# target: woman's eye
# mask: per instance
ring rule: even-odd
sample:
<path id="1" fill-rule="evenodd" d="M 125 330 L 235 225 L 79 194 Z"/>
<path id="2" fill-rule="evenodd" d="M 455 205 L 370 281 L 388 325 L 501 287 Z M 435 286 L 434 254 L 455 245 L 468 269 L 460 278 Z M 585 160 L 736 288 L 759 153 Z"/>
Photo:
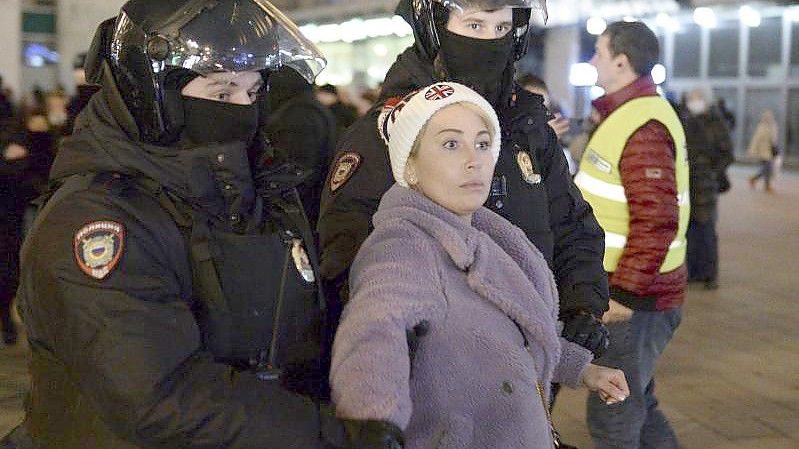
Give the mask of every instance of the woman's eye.
<path id="1" fill-rule="evenodd" d="M 484 141 L 482 142 L 478 142 L 477 145 L 477 149 L 480 150 L 489 150 L 491 146 L 491 142 L 489 141 Z"/>
<path id="2" fill-rule="evenodd" d="M 457 148 L 458 144 L 457 141 L 454 140 L 444 141 L 443 147 L 449 149 L 453 149 Z"/>

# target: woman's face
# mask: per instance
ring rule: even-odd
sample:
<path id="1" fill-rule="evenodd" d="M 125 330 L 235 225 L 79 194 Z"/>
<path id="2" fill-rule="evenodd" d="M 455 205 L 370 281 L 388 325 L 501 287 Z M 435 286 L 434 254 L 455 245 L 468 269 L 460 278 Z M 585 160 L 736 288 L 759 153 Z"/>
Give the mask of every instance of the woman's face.
<path id="1" fill-rule="evenodd" d="M 491 150 L 492 140 L 488 127 L 482 117 L 470 107 L 458 103 L 442 109 L 432 116 L 419 139 L 419 144 L 416 154 L 410 157 L 406 166 L 405 178 L 409 185 L 433 201 L 469 222 L 473 213 L 484 204 L 488 196 L 493 175 L 495 163 Z"/>

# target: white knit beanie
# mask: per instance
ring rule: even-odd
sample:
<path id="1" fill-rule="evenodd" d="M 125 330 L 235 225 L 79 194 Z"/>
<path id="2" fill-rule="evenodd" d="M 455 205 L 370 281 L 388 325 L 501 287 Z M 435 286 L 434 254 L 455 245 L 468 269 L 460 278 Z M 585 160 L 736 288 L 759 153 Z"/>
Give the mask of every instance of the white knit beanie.
<path id="1" fill-rule="evenodd" d="M 388 147 L 394 180 L 400 185 L 407 188 L 408 185 L 404 178 L 406 164 L 418 135 L 434 114 L 443 108 L 456 103 L 469 103 L 477 107 L 484 119 L 489 125 L 489 131 L 492 137 L 491 150 L 495 163 L 499 156 L 501 141 L 500 126 L 497 115 L 492 106 L 479 94 L 466 86 L 453 82 L 438 82 L 411 93 L 399 101 L 387 101 L 377 121 L 378 131 Z"/>

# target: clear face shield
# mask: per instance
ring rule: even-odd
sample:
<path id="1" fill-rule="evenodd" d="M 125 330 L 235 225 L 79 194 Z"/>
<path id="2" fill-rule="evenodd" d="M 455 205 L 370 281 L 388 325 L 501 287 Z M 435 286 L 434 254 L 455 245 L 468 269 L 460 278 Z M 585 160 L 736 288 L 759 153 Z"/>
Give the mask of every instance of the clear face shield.
<path id="1" fill-rule="evenodd" d="M 170 67 L 180 67 L 202 74 L 224 71 L 233 72 L 275 70 L 285 65 L 291 67 L 311 83 L 326 65 L 326 61 L 317 47 L 309 40 L 303 36 L 295 24 L 269 2 L 265 0 L 239 0 L 231 1 L 209 0 L 195 0 L 187 3 L 161 23 L 154 26 L 154 36 L 147 41 L 147 53 L 153 62 L 153 68 L 156 73 Z"/>
<path id="2" fill-rule="evenodd" d="M 507 8 L 517 8 L 530 9 L 532 13 L 540 15 L 544 23 L 546 23 L 548 16 L 546 4 L 546 0 L 432 0 L 451 12 L 456 12 L 462 14 L 467 11 L 474 10 L 481 10 L 490 11 Z"/>

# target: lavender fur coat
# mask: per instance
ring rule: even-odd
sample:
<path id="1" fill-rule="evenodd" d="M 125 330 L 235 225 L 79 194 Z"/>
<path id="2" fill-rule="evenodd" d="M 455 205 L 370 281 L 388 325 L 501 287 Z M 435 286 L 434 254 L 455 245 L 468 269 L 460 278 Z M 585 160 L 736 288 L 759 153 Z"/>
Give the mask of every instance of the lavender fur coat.
<path id="1" fill-rule="evenodd" d="M 384 196 L 374 220 L 375 229 L 362 246 L 350 271 L 351 298 L 345 310 L 334 344 L 331 381 L 337 413 L 340 418 L 389 421 L 404 430 L 407 449 L 551 449 L 552 441 L 544 408 L 536 388 L 536 380 L 547 386 L 553 381 L 577 387 L 591 356 L 588 351 L 559 337 L 557 322 L 558 302 L 553 276 L 539 251 L 531 244 L 522 231 L 485 207 L 475 212 L 472 226 L 417 192 L 395 185 Z M 412 364 L 405 332 L 424 321 L 428 322 L 428 333 L 421 337 Z"/>

